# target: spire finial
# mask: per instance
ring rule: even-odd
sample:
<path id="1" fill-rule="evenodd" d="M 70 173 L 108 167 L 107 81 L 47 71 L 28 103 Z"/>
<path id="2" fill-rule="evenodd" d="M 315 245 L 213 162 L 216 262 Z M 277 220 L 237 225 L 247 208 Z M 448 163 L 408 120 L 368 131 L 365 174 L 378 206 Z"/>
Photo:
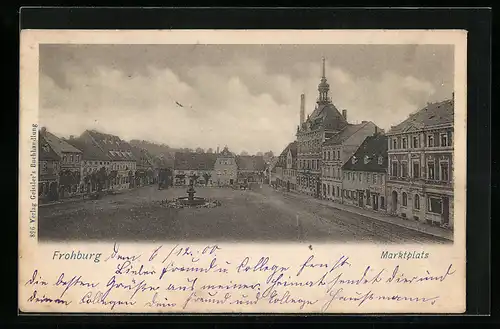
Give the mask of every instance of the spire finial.
<path id="1" fill-rule="evenodd" d="M 326 76 L 325 71 L 325 58 L 323 55 L 322 60 L 322 77 L 324 78 Z"/>

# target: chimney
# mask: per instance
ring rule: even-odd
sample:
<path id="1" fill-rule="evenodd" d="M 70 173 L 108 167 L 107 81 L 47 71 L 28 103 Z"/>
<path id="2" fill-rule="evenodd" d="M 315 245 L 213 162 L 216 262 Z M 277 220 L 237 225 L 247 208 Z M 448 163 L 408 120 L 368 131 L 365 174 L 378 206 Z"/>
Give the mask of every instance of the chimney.
<path id="1" fill-rule="evenodd" d="M 42 127 L 41 130 L 41 134 L 44 135 L 45 135 L 46 131 L 46 127 Z"/>
<path id="2" fill-rule="evenodd" d="M 342 115 L 347 122 L 347 110 L 343 109 L 345 110 L 342 110 Z"/>
<path id="3" fill-rule="evenodd" d="M 305 119 L 305 94 L 301 94 L 300 114 L 300 125 L 302 125 L 304 123 Z"/>
<path id="4" fill-rule="evenodd" d="M 215 153 L 219 154 L 219 146 L 217 146 L 217 152 Z"/>

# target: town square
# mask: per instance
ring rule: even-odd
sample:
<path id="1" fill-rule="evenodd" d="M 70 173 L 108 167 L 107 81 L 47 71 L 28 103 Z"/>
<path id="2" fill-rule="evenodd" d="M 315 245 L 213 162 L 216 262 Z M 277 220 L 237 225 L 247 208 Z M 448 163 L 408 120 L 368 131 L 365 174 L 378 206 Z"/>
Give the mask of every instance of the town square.
<path id="1" fill-rule="evenodd" d="M 425 70 L 427 75 L 416 79 L 417 71 L 404 65 L 405 50 L 394 49 L 401 54 L 401 76 L 385 61 L 386 72 L 372 73 L 377 79 L 356 71 L 357 64 L 346 55 L 344 68 L 333 60 L 330 68 L 327 56 L 311 56 L 310 67 L 295 65 L 297 71 L 312 72 L 309 79 L 275 73 L 272 86 L 253 82 L 258 74 L 269 74 L 256 62 L 262 54 L 252 48 L 243 48 L 251 60 L 237 67 L 238 57 L 225 66 L 203 63 L 196 70 L 179 64 L 178 71 L 163 71 L 159 77 L 150 77 L 155 71 L 149 66 L 138 73 L 114 68 L 109 73 L 115 82 L 133 86 L 129 91 L 104 84 L 103 63 L 74 86 L 83 97 L 74 113 L 59 104 L 72 104 L 62 75 L 72 73 L 57 71 L 54 54 L 76 58 L 81 51 L 47 46 L 41 53 L 42 69 L 49 72 L 41 79 L 48 87 L 43 103 L 47 108 L 38 131 L 38 236 L 41 241 L 95 240 L 100 241 L 235 241 L 361 243 L 453 243 L 454 210 L 453 199 L 454 101 L 453 86 L 432 68 Z M 123 98 L 123 108 L 103 109 L 93 117 L 91 104 L 113 104 Z M 141 86 L 141 79 L 165 79 L 166 74 L 173 85 L 163 86 L 157 82 L 148 89 Z M 441 52 L 444 58 L 453 53 L 443 48 L 421 48 L 423 58 Z M 95 47 L 82 50 L 97 58 L 107 56 Z M 385 83 L 402 91 L 370 90 Z M 390 45 L 373 51 L 381 55 L 393 52 Z M 202 73 L 208 75 L 202 88 L 195 89 Z M 386 111 L 385 106 L 394 106 L 394 111 L 405 108 L 396 115 Z M 264 58 L 273 63 L 267 70 L 277 70 L 278 61 Z M 99 88 L 95 100 L 89 94 L 94 85 Z M 449 73 L 438 61 L 430 65 Z M 361 91 L 346 98 L 345 94 L 356 88 Z M 192 59 L 202 62 L 208 59 L 201 55 Z M 108 53 L 124 56 L 115 48 Z M 175 50 L 181 63 L 183 51 Z M 145 114 L 148 107 L 157 111 Z M 283 48 L 271 50 L 283 54 Z M 375 72 L 379 66 L 370 64 Z"/>

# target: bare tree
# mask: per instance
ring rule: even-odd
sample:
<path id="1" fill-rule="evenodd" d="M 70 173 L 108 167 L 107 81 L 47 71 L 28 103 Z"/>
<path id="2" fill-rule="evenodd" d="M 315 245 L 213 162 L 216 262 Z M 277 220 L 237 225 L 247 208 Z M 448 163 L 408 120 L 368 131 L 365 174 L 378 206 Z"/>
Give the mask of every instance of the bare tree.
<path id="1" fill-rule="evenodd" d="M 240 154 L 242 156 L 247 156 L 248 154 L 248 152 L 243 150 Z"/>

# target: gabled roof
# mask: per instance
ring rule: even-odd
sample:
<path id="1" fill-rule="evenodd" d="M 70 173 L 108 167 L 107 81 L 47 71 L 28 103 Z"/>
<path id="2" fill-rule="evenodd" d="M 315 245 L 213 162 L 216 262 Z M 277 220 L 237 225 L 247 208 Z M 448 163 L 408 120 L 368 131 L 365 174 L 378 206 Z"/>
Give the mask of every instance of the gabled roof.
<path id="1" fill-rule="evenodd" d="M 241 156 L 236 156 L 236 162 L 238 169 L 238 170 L 247 171 L 264 171 L 266 166 L 263 156 L 243 156 L 239 155 Z"/>
<path id="2" fill-rule="evenodd" d="M 346 120 L 338 110 L 331 102 L 327 104 L 319 104 L 300 128 L 302 129 L 306 128 L 310 123 L 311 129 L 315 129 L 319 126 L 322 125 L 325 130 L 332 130 L 337 131 L 341 130 L 348 125 Z"/>
<path id="3" fill-rule="evenodd" d="M 215 163 L 217 159 L 217 154 L 209 153 L 192 153 L 176 152 L 175 155 L 174 165 L 174 169 L 179 170 L 213 170 Z"/>
<path id="4" fill-rule="evenodd" d="M 80 138 L 74 138 L 65 141 L 82 151 L 82 160 L 94 160 L 109 161 L 112 159 L 103 152 L 95 142 L 91 141 L 86 141 Z"/>
<path id="5" fill-rule="evenodd" d="M 117 136 L 109 134 L 102 133 L 95 130 L 87 130 L 86 132 L 99 146 L 102 150 L 108 156 L 113 160 L 118 161 L 137 161 L 137 159 L 133 156 L 132 152 L 132 148 L 130 144 L 122 140 Z"/>
<path id="6" fill-rule="evenodd" d="M 368 136 L 360 146 L 353 156 L 343 165 L 342 170 L 375 172 L 386 172 L 388 163 L 387 149 L 388 145 L 388 137 L 382 134 L 377 134 L 372 136 Z M 379 157 L 382 157 L 382 164 L 378 164 Z"/>
<path id="7" fill-rule="evenodd" d="M 323 143 L 324 146 L 335 145 L 340 145 L 353 135 L 359 130 L 369 123 L 370 122 L 364 122 L 366 123 L 356 124 L 349 124 L 345 127 L 338 133 Z"/>
<path id="8" fill-rule="evenodd" d="M 415 113 L 411 114 L 408 118 L 397 125 L 392 127 L 391 128 L 388 134 L 399 133 L 409 131 L 412 129 L 418 130 L 426 127 L 444 124 L 449 124 L 454 122 L 454 104 L 453 100 L 447 100 L 429 104 L 427 106 Z"/>
<path id="9" fill-rule="evenodd" d="M 76 148 L 68 143 L 64 140 L 45 130 L 40 134 L 43 135 L 46 141 L 52 148 L 59 157 L 62 157 L 63 152 L 64 153 L 81 153 L 82 151 Z"/>
<path id="10" fill-rule="evenodd" d="M 43 135 L 39 132 L 39 161 L 50 161 L 50 160 L 54 161 L 58 161 L 60 160 L 60 156 L 54 151 L 50 145 L 46 140 Z"/>

